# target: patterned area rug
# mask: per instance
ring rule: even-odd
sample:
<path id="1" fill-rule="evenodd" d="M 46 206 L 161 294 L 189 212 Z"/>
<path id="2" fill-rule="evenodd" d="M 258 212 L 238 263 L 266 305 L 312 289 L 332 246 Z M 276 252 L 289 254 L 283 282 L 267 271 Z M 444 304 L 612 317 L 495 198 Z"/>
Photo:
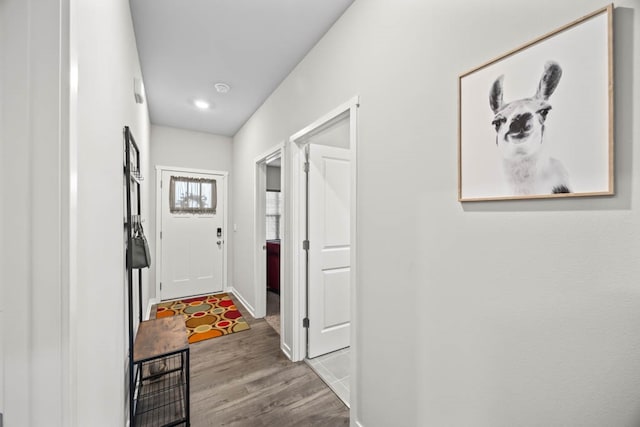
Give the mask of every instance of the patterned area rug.
<path id="1" fill-rule="evenodd" d="M 248 325 L 227 293 L 219 294 L 165 302 L 157 304 L 156 318 L 167 317 L 182 314 L 185 318 L 185 323 L 189 333 L 188 342 L 192 343 L 250 329 Z"/>

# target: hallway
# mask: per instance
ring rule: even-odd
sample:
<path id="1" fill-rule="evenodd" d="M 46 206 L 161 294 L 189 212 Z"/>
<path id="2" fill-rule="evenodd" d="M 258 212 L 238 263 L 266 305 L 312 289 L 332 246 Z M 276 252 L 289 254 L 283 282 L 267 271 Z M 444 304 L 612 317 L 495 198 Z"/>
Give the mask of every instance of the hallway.
<path id="1" fill-rule="evenodd" d="M 191 404 L 192 426 L 235 426 L 240 427 L 279 426 L 323 426 L 332 427 L 349 425 L 349 410 L 340 400 L 304 362 L 291 363 L 279 349 L 279 335 L 262 319 L 253 319 L 240 304 L 236 305 L 250 325 L 251 329 L 219 338 L 191 344 Z"/>

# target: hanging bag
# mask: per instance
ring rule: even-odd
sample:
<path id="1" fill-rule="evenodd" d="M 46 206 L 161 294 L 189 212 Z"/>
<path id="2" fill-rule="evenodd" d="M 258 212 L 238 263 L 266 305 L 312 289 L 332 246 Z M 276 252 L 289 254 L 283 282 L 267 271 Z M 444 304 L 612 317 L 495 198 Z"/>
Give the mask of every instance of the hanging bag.
<path id="1" fill-rule="evenodd" d="M 131 267 L 137 269 L 150 267 L 151 261 L 151 257 L 147 240 L 144 235 L 142 225 L 138 222 L 134 222 L 134 234 L 131 240 L 131 244 L 132 258 L 131 256 L 132 263 Z"/>

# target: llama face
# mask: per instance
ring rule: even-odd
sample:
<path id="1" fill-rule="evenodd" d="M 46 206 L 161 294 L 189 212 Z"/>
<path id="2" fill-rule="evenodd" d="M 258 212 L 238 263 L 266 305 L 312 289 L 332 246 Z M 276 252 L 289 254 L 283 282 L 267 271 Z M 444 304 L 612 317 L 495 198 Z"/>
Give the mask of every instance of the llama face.
<path id="1" fill-rule="evenodd" d="M 504 104 L 503 99 L 503 76 L 499 77 L 492 85 L 489 99 L 491 108 L 495 114 L 492 123 L 496 131 L 496 143 L 504 158 L 508 160 L 518 160 L 534 155 L 541 149 L 543 141 L 545 121 L 551 108 L 548 99 L 555 90 L 562 74 L 560 66 L 554 62 L 550 62 L 545 65 L 545 69 L 534 97 L 520 99 Z"/>

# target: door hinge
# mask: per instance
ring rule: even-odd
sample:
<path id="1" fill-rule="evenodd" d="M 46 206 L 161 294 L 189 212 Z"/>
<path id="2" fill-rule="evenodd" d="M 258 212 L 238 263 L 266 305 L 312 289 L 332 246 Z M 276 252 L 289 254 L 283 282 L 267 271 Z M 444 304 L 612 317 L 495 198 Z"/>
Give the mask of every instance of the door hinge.
<path id="1" fill-rule="evenodd" d="M 310 244 L 309 240 L 304 240 L 303 243 L 303 250 L 309 250 L 310 246 Z"/>
<path id="2" fill-rule="evenodd" d="M 163 235 L 162 231 L 160 231 L 160 239 L 162 239 Z"/>
<path id="3" fill-rule="evenodd" d="M 304 172 L 307 173 L 309 172 L 309 168 L 310 168 L 309 162 L 305 162 L 304 165 Z"/>
<path id="4" fill-rule="evenodd" d="M 303 327 L 305 328 L 309 328 L 309 318 L 304 318 L 303 321 Z"/>
<path id="5" fill-rule="evenodd" d="M 160 289 L 162 292 L 162 282 L 160 282 Z"/>

